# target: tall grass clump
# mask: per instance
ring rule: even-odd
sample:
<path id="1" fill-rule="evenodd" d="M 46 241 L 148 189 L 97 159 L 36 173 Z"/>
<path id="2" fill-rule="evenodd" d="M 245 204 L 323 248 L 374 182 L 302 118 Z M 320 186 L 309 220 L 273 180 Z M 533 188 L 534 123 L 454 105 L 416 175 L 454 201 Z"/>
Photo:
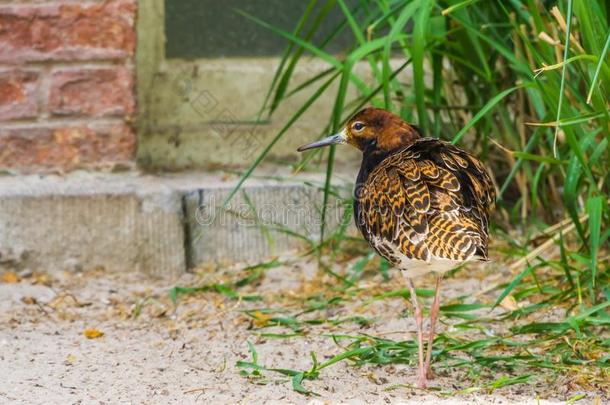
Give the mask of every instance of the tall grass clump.
<path id="1" fill-rule="evenodd" d="M 508 316 L 516 319 L 554 307 L 564 309 L 565 319 L 515 328 L 514 333 L 542 333 L 552 337 L 571 333 L 582 339 L 595 337 L 599 328 L 608 328 L 610 299 L 608 250 L 610 142 L 610 5 L 604 0 L 510 0 L 506 1 L 454 0 L 377 0 L 373 1 L 311 0 L 292 32 L 283 31 L 250 15 L 243 15 L 288 40 L 260 117 L 271 116 L 282 102 L 296 93 L 307 90 L 310 97 L 242 176 L 244 181 L 279 139 L 289 134 L 291 126 L 326 93 L 333 89 L 334 107 L 325 133 L 336 131 L 354 113 L 366 104 L 389 109 L 421 127 L 427 135 L 449 140 L 477 153 L 491 169 L 498 189 L 498 206 L 495 221 L 496 258 L 499 252 L 511 273 L 505 284 L 499 286 L 498 303 L 510 295 L 518 304 Z M 301 167 L 316 161 L 326 165 L 326 196 L 330 191 L 335 148 L 313 151 L 302 158 Z M 327 69 L 316 73 L 303 83 L 292 80 L 296 65 L 313 56 L 327 63 Z M 344 20 L 323 42 L 311 42 L 314 32 L 333 10 L 342 12 Z M 346 31 L 353 41 L 341 56 L 327 52 L 325 47 Z M 608 349 L 608 340 L 596 342 L 603 351 Z M 326 159 L 311 159 L 318 153 L 328 153 Z M 598 364 L 608 366 L 608 356 Z M 368 69 L 353 69 L 364 64 Z M 366 77 L 357 73 L 367 70 Z"/>
<path id="2" fill-rule="evenodd" d="M 610 33 L 608 4 L 602 0 L 543 1 L 539 0 L 486 1 L 382 0 L 368 2 L 340 0 L 310 0 L 301 19 L 292 32 L 283 31 L 248 14 L 244 16 L 284 37 L 288 42 L 260 115 L 271 116 L 282 102 L 296 93 L 307 89 L 311 95 L 241 178 L 247 178 L 280 138 L 288 134 L 292 125 L 330 89 L 336 89 L 332 118 L 324 132 L 334 132 L 354 113 L 367 104 L 392 110 L 422 128 L 427 135 L 450 140 L 476 152 L 491 168 L 499 191 L 497 225 L 499 234 L 504 234 L 511 246 L 506 253 L 526 260 L 516 261 L 515 271 L 536 263 L 537 255 L 553 245 L 559 246 L 559 260 L 554 267 L 563 270 L 562 287 L 577 291 L 580 298 L 592 305 L 610 298 L 603 281 L 607 278 L 608 205 L 610 194 L 608 187 L 610 126 Z M 292 76 L 296 66 L 313 55 L 329 65 L 302 83 L 295 83 Z M 311 38 L 333 9 L 341 10 L 345 18 L 321 44 L 314 45 Z M 325 46 L 348 30 L 354 43 L 340 56 L 325 51 Z M 335 150 L 316 150 L 305 156 L 301 165 L 309 164 L 316 153 L 327 153 L 327 193 L 330 184 Z M 358 64 L 368 65 L 367 77 L 360 76 L 353 68 Z M 348 98 L 348 90 L 356 89 L 357 96 Z M 522 237 L 514 237 L 514 230 L 521 231 Z M 543 249 L 530 249 L 541 242 Z"/>

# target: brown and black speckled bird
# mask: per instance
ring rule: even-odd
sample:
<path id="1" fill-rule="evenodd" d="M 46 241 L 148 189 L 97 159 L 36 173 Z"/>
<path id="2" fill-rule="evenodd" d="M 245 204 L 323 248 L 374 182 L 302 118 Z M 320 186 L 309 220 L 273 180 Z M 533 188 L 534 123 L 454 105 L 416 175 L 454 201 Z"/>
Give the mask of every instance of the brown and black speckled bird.
<path id="1" fill-rule="evenodd" d="M 423 388 L 431 375 L 430 366 L 435 325 L 440 307 L 440 283 L 444 273 L 463 263 L 473 260 L 487 260 L 489 217 L 495 203 L 495 190 L 490 177 L 483 164 L 471 154 L 450 143 L 436 139 L 423 137 L 418 128 L 405 122 L 399 117 L 383 109 L 367 108 L 353 116 L 340 133 L 300 147 L 299 151 L 330 145 L 347 143 L 362 151 L 363 157 L 356 185 L 354 207 L 356 225 L 370 245 L 383 257 L 400 270 L 407 280 L 417 325 L 419 366 L 418 385 Z M 423 314 L 417 299 L 412 279 L 432 272 L 436 274 L 435 296 L 430 313 L 430 323 L 425 360 L 423 337 Z"/>

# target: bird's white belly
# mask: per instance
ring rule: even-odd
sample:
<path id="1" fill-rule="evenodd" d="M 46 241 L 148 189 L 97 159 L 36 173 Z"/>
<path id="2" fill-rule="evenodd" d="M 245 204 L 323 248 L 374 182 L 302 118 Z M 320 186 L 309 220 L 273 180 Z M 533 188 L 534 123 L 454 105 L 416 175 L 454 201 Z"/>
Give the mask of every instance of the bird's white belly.
<path id="1" fill-rule="evenodd" d="M 412 259 L 404 254 L 397 245 L 381 238 L 375 237 L 371 242 L 377 247 L 381 246 L 390 252 L 397 262 L 395 265 L 405 277 L 412 278 L 422 276 L 432 272 L 442 274 L 449 271 L 466 262 L 473 260 L 480 260 L 480 257 L 474 256 L 466 260 L 453 260 L 440 257 L 432 256 L 425 260 Z"/>
<path id="2" fill-rule="evenodd" d="M 442 274 L 451 270 L 466 262 L 439 258 L 437 259 L 433 258 L 429 261 L 416 260 L 407 258 L 405 257 L 397 267 L 405 277 L 412 278 L 422 276 L 432 272 Z"/>

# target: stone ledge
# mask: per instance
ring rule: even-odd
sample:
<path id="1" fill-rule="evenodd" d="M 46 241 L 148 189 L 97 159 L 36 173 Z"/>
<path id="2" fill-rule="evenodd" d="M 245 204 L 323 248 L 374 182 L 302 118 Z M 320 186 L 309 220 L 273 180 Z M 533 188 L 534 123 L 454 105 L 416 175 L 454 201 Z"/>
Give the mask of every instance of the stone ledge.
<path id="1" fill-rule="evenodd" d="M 101 266 L 111 271 L 140 271 L 155 276 L 174 277 L 203 262 L 257 261 L 295 249 L 303 244 L 303 238 L 317 239 L 319 231 L 319 216 L 323 193 L 315 187 L 310 187 L 305 183 L 322 183 L 323 178 L 317 175 L 292 176 L 286 181 L 254 179 L 245 183 L 242 192 L 238 193 L 225 211 L 221 205 L 236 182 L 235 178 L 225 182 L 220 175 L 193 173 L 160 176 L 142 175 L 133 172 L 114 174 L 75 172 L 65 176 L 0 176 L 0 270 L 4 268 L 58 271 Z M 331 227 L 338 223 L 343 207 L 332 199 L 329 222 Z"/>

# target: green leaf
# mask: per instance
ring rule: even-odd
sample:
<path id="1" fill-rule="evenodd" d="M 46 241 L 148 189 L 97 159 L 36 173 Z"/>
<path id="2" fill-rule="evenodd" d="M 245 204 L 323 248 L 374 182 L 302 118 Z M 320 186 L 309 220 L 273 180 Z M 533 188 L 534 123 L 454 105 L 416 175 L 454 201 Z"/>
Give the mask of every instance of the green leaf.
<path id="1" fill-rule="evenodd" d="M 530 160 L 535 161 L 552 164 L 563 164 L 567 163 L 549 156 L 545 156 L 537 155 L 529 153 L 517 151 L 516 150 L 513 154 L 513 155 L 519 158 L 526 160 Z"/>
<path id="2" fill-rule="evenodd" d="M 510 94 L 524 86 L 516 86 L 505 90 L 498 94 L 486 103 L 475 115 L 454 137 L 452 141 L 453 145 L 454 144 L 458 143 L 468 130 L 471 128 L 480 120 L 490 111 L 502 100 Z"/>
<path id="3" fill-rule="evenodd" d="M 263 27 L 268 29 L 300 46 L 313 54 L 337 69 L 343 69 L 343 64 L 333 56 L 319 48 L 299 38 L 292 34 L 271 25 L 259 19 L 240 10 L 236 10 L 236 12 L 255 22 Z M 353 80 L 357 87 L 362 91 L 366 93 L 369 89 L 363 81 L 355 75 L 351 75 L 349 80 Z"/>
<path id="4" fill-rule="evenodd" d="M 489 308 L 489 306 L 488 305 L 480 304 L 454 304 L 450 305 L 444 305 L 440 307 L 440 310 L 444 312 L 460 312 L 471 311 L 485 308 Z"/>
<path id="5" fill-rule="evenodd" d="M 591 261 L 590 270 L 591 268 L 591 279 L 592 287 L 594 287 L 597 275 L 597 263 L 599 252 L 600 244 L 601 226 L 602 214 L 604 203 L 604 198 L 600 196 L 588 198 L 586 205 L 587 212 L 589 215 L 589 233 Z"/>
<path id="6" fill-rule="evenodd" d="M 318 370 L 325 368 L 334 364 L 342 360 L 349 358 L 360 356 L 366 353 L 369 353 L 372 349 L 369 347 L 365 347 L 363 348 L 359 348 L 351 350 L 345 352 L 335 356 L 328 360 L 322 363 L 318 366 Z"/>
<path id="7" fill-rule="evenodd" d="M 413 42 L 411 50 L 413 61 L 413 82 L 418 118 L 418 124 L 426 133 L 429 126 L 428 121 L 428 117 L 425 105 L 425 83 L 424 60 L 424 54 L 427 44 L 428 23 L 434 3 L 430 0 L 419 0 L 419 6 L 418 13 L 415 20 L 415 24 L 413 34 Z"/>
<path id="8" fill-rule="evenodd" d="M 319 88 L 290 119 L 267 145 L 240 178 L 237 184 L 229 193 L 223 202 L 223 206 L 225 208 L 244 183 L 251 175 L 256 168 L 264 159 L 275 145 L 292 126 L 311 106 L 325 91 L 340 73 L 336 73 Z"/>
<path id="9" fill-rule="evenodd" d="M 572 22 L 572 8 L 573 2 L 572 0 L 568 0 L 567 24 L 566 31 L 566 36 L 564 44 L 564 48 L 563 61 L 567 61 L 570 47 L 570 33 Z M 564 91 L 567 67 L 565 62 L 562 67 L 561 79 L 560 83 L 559 96 L 557 107 L 556 122 L 559 122 L 561 118 L 561 114 L 563 103 Z M 558 158 L 557 141 L 559 133 L 559 126 L 555 127 L 555 132 L 553 146 L 553 156 Z"/>
<path id="10" fill-rule="evenodd" d="M 442 14 L 445 15 L 449 14 L 462 8 L 467 7 L 471 5 L 480 1 L 481 0 L 466 0 L 459 3 L 453 5 L 442 10 Z"/>
<path id="11" fill-rule="evenodd" d="M 538 323 L 531 323 L 526 325 L 513 327 L 511 329 L 512 332 L 516 334 L 546 333 L 562 333 L 570 329 L 569 323 L 565 322 L 542 322 Z"/>
<path id="12" fill-rule="evenodd" d="M 385 108 L 391 108 L 390 94 L 389 89 L 391 67 L 390 69 L 391 50 L 392 44 L 398 39 L 399 35 L 403 30 L 408 20 L 412 17 L 418 6 L 418 2 L 412 2 L 401 9 L 398 18 L 394 23 L 389 33 L 385 38 L 385 43 L 384 45 L 382 63 L 383 61 L 381 83 L 383 87 L 384 102 Z"/>
<path id="13" fill-rule="evenodd" d="M 307 395 L 311 394 L 312 392 L 304 387 L 302 383 L 304 377 L 304 373 L 303 372 L 299 372 L 299 373 L 293 376 L 291 380 L 293 389 L 297 392 Z"/>
<path id="14" fill-rule="evenodd" d="M 590 87 L 587 97 L 587 104 L 590 104 L 592 96 L 600 74 L 602 67 L 606 61 L 605 56 L 610 46 L 610 30 L 609 31 L 605 43 L 604 47 L 599 56 L 598 61 L 592 81 Z"/>
<path id="15" fill-rule="evenodd" d="M 247 341 L 248 348 L 251 354 L 252 358 L 252 363 L 257 364 L 258 364 L 258 355 L 255 346 L 249 341 Z"/>
<path id="16" fill-rule="evenodd" d="M 504 290 L 500 295 L 492 306 L 492 310 L 497 307 L 500 303 L 521 281 L 524 277 L 532 271 L 533 266 L 529 266 L 518 274 Z"/>

